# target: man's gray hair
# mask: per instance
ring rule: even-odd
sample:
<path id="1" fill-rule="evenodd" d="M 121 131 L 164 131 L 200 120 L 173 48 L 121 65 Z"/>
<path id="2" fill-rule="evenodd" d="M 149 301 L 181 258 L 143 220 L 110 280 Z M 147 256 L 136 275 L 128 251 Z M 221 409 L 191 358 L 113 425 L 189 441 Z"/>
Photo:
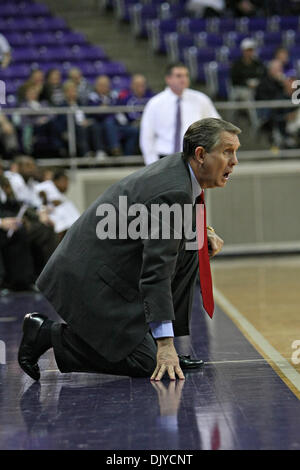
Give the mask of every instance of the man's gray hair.
<path id="1" fill-rule="evenodd" d="M 223 131 L 237 134 L 235 135 L 242 133 L 241 129 L 229 122 L 215 118 L 206 118 L 195 122 L 189 126 L 184 136 L 183 145 L 183 157 L 185 161 L 188 161 L 194 154 L 196 147 L 201 146 L 209 153 L 220 141 L 220 135 Z"/>

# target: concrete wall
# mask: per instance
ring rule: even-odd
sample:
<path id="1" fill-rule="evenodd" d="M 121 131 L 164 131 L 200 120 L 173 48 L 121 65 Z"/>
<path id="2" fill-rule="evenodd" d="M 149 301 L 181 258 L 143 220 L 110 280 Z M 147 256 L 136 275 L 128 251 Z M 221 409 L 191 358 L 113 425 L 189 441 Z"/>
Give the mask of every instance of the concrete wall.
<path id="1" fill-rule="evenodd" d="M 234 173 L 224 189 L 218 188 L 206 191 L 208 223 L 214 226 L 216 230 L 225 241 L 224 253 L 229 253 L 259 251 L 284 251 L 300 248 L 300 213 L 299 209 L 300 193 L 300 162 L 289 162 L 282 161 L 274 163 L 262 163 L 240 164 L 236 167 Z M 119 168 L 84 170 L 79 170 L 71 176 L 69 196 L 81 211 L 85 209 L 109 186 L 137 169 L 133 167 Z"/>

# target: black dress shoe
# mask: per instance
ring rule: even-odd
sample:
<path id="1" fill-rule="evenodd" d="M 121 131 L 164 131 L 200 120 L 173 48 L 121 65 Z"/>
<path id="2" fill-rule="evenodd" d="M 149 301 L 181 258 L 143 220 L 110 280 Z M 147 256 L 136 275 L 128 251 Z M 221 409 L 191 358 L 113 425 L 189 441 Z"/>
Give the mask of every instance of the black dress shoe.
<path id="1" fill-rule="evenodd" d="M 42 351 L 41 345 L 38 344 L 37 337 L 41 327 L 48 318 L 44 315 L 37 313 L 30 313 L 25 315 L 23 323 L 23 335 L 18 354 L 18 361 L 20 366 L 29 376 L 35 380 L 40 380 L 40 374 L 39 367 L 37 363 Z"/>
<path id="2" fill-rule="evenodd" d="M 181 369 L 196 369 L 202 367 L 204 364 L 205 363 L 201 360 L 196 359 L 192 359 L 190 355 L 178 355 L 179 359 L 179 362 Z"/>

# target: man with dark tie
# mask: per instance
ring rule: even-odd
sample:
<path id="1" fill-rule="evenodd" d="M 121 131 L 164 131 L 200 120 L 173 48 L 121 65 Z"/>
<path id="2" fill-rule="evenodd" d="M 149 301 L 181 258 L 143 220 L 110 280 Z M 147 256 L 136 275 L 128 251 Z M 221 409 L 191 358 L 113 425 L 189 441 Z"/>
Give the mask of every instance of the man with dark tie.
<path id="1" fill-rule="evenodd" d="M 166 86 L 165 90 L 159 93 L 149 100 L 145 107 L 142 117 L 140 131 L 140 146 L 144 159 L 146 165 L 153 163 L 163 156 L 182 151 L 183 136 L 189 126 L 195 121 L 206 118 L 220 118 L 210 98 L 203 93 L 189 88 L 189 72 L 186 66 L 180 63 L 168 65 L 166 71 L 165 78 Z"/>
<path id="2" fill-rule="evenodd" d="M 193 123 L 184 135 L 183 153 L 172 154 L 137 171 L 108 188 L 82 215 L 71 227 L 45 267 L 37 282 L 39 288 L 66 323 L 55 323 L 40 313 L 26 314 L 23 325 L 23 335 L 18 357 L 21 368 L 36 381 L 40 378 L 38 359 L 45 351 L 52 347 L 60 372 L 92 372 L 143 377 L 160 380 L 166 372 L 171 379 L 184 378 L 183 369 L 202 367 L 203 361 L 184 356 L 178 356 L 174 344 L 174 336 L 188 336 L 194 285 L 199 271 L 203 307 L 212 318 L 214 308 L 209 258 L 221 250 L 223 242 L 210 227 L 206 230 L 204 189 L 225 186 L 236 164 L 240 129 L 222 119 L 208 118 Z M 197 233 L 197 241 L 193 241 L 192 232 Z"/>

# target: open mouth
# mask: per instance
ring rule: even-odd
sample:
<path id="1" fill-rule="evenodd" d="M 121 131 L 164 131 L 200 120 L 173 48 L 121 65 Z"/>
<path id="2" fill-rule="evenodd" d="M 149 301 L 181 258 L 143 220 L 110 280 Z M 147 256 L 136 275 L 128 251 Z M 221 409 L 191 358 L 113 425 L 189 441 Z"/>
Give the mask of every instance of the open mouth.
<path id="1" fill-rule="evenodd" d="M 223 174 L 223 176 L 227 181 L 231 172 L 227 172 Z"/>

